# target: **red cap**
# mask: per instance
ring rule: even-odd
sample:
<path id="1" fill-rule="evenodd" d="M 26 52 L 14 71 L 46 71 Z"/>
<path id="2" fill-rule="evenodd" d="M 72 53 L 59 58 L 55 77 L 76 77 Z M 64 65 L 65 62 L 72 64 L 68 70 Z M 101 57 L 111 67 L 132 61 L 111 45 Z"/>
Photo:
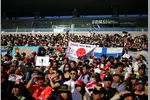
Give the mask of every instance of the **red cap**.
<path id="1" fill-rule="evenodd" d="M 36 51 L 33 51 L 32 54 L 36 54 Z"/>
<path id="2" fill-rule="evenodd" d="M 25 58 L 25 61 L 30 61 L 30 58 Z"/>
<path id="3" fill-rule="evenodd" d="M 81 80 L 77 80 L 76 82 L 76 86 L 77 85 L 83 86 L 84 84 L 85 83 Z"/>

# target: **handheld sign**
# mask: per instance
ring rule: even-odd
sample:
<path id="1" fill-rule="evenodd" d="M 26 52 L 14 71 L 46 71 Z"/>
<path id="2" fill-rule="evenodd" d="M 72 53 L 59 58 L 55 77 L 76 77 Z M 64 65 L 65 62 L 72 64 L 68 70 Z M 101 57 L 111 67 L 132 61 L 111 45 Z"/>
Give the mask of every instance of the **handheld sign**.
<path id="1" fill-rule="evenodd" d="M 44 57 L 42 57 L 38 56 L 36 62 L 36 66 L 49 66 L 50 62 L 49 61 L 49 57 L 48 56 Z"/>

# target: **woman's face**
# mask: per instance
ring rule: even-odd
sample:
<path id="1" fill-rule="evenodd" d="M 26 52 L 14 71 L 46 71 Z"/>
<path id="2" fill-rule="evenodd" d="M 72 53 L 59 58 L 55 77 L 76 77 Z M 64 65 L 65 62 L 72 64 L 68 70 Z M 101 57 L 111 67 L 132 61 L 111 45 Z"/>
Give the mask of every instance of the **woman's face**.
<path id="1" fill-rule="evenodd" d="M 68 94 L 64 92 L 65 93 L 62 93 L 60 94 L 63 99 L 66 100 L 68 99 Z"/>
<path id="2" fill-rule="evenodd" d="M 64 69 L 66 70 L 64 71 L 69 71 L 69 65 L 65 65 Z"/>
<path id="3" fill-rule="evenodd" d="M 81 92 L 81 88 L 82 87 L 78 86 L 76 88 L 78 92 Z"/>
<path id="4" fill-rule="evenodd" d="M 53 68 L 50 68 L 49 70 L 49 74 L 52 74 L 53 72 Z"/>

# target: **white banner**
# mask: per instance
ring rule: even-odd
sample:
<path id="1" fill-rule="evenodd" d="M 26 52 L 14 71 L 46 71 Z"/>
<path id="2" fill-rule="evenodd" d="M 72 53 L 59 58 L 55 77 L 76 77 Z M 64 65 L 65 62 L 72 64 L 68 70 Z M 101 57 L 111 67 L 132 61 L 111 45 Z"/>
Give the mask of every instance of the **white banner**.
<path id="1" fill-rule="evenodd" d="M 43 57 L 38 56 L 36 62 L 36 66 L 49 66 L 50 64 L 49 60 L 49 56 Z"/>
<path id="2" fill-rule="evenodd" d="M 76 43 L 69 41 L 69 45 L 67 49 L 69 49 L 67 51 L 67 55 L 71 61 L 72 60 L 77 61 L 79 57 L 83 57 L 84 56 L 93 50 L 96 46 L 94 45 L 84 44 Z"/>
<path id="3" fill-rule="evenodd" d="M 22 79 L 23 76 L 14 74 L 10 74 L 8 80 L 11 81 L 15 82 L 21 79 Z"/>

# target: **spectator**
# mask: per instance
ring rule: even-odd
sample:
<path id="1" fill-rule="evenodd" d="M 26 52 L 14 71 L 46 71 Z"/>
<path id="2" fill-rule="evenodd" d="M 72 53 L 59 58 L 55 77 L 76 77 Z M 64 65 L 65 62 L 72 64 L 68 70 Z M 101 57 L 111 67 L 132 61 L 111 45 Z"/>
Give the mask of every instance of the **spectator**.
<path id="1" fill-rule="evenodd" d="M 83 65 L 82 68 L 82 74 L 78 79 L 78 80 L 82 80 L 86 85 L 88 83 L 89 79 L 90 78 L 88 73 L 89 71 L 89 66 L 87 65 Z"/>
<path id="2" fill-rule="evenodd" d="M 112 88 L 116 88 L 118 92 L 122 92 L 126 90 L 126 87 L 122 81 L 121 77 L 123 76 L 118 72 L 115 72 L 113 75 L 113 81 L 111 86 Z"/>
<path id="3" fill-rule="evenodd" d="M 77 71 L 74 69 L 72 69 L 70 73 L 70 80 L 69 80 L 63 83 L 70 86 L 71 86 L 71 91 L 73 94 L 75 87 L 75 83 L 77 79 Z"/>
<path id="4" fill-rule="evenodd" d="M 60 89 L 58 89 L 58 100 L 72 100 L 71 87 L 67 85 L 61 85 Z"/>

